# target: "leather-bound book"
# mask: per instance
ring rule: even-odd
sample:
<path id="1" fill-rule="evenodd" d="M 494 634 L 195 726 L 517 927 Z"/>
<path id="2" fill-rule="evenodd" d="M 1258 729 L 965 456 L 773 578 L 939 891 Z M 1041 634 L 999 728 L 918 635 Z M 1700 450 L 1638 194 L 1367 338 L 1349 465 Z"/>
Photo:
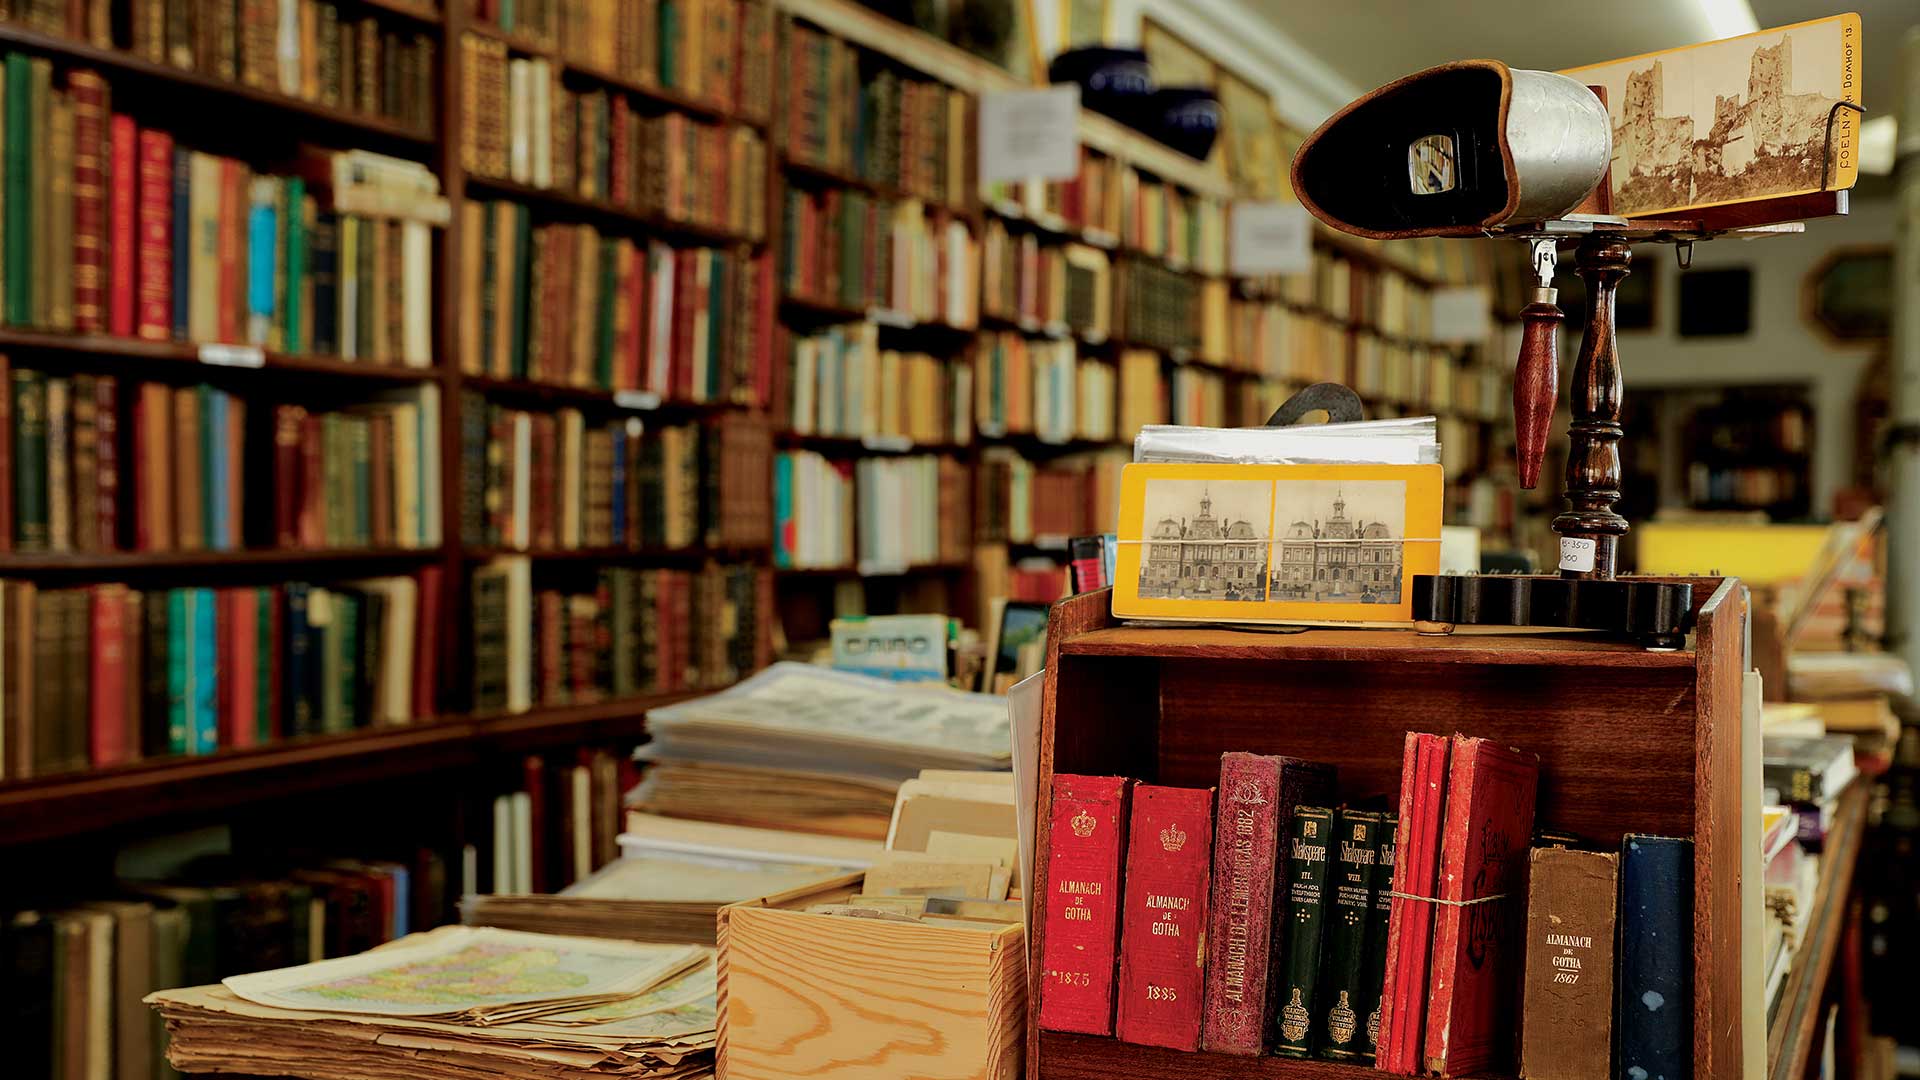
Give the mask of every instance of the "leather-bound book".
<path id="1" fill-rule="evenodd" d="M 86 494 L 91 500 L 91 507 L 82 507 L 78 512 L 92 514 L 92 532 L 96 551 L 118 551 L 121 546 L 118 508 L 121 483 L 121 463 L 118 409 L 118 383 L 113 377 L 102 375 L 93 379 L 94 421 L 96 436 L 94 484 Z"/>
<path id="2" fill-rule="evenodd" d="M 1320 807 L 1301 807 L 1296 810 L 1289 836 L 1290 843 L 1284 886 L 1287 892 L 1287 918 L 1275 987 L 1278 1000 L 1272 1037 L 1274 1053 L 1289 1056 L 1304 1056 L 1311 1051 L 1329 878 L 1329 854 L 1334 822 L 1334 811 Z"/>
<path id="3" fill-rule="evenodd" d="M 104 330 L 118 336 L 133 337 L 136 326 L 136 261 L 138 249 L 136 213 L 139 171 L 137 163 L 138 131 L 132 117 L 116 113 L 110 119 L 107 140 L 108 168 L 105 180 L 109 185 L 106 204 L 107 216 L 103 276 L 96 286 L 108 296 Z M 86 284 L 84 275 L 76 273 L 76 291 Z M 82 212 L 85 202 L 76 200 L 76 216 Z M 83 312 L 76 310 L 76 329 L 85 329 L 79 325 Z"/>
<path id="4" fill-rule="evenodd" d="M 1284 867 L 1284 838 L 1289 836 L 1294 808 L 1302 803 L 1319 804 L 1331 800 L 1335 776 L 1334 766 L 1285 757 L 1231 752 L 1222 755 L 1213 857 L 1206 978 L 1201 1048 L 1213 1052 L 1255 1055 L 1264 1052 L 1269 1014 L 1269 989 L 1285 908 L 1284 897 L 1276 888 L 1276 867 Z"/>
<path id="5" fill-rule="evenodd" d="M 1377 833 L 1381 826 L 1381 814 L 1369 811 L 1341 810 L 1336 819 L 1333 837 L 1329 845 L 1329 883 L 1327 889 L 1321 982 L 1315 993 L 1314 1044 L 1321 1056 L 1350 1060 L 1362 1056 L 1366 1042 L 1361 988 L 1364 980 L 1366 934 L 1373 907 L 1373 867 L 1378 855 Z"/>
<path id="6" fill-rule="evenodd" d="M 1354 1006 L 1361 1019 L 1362 1026 L 1361 1057 L 1371 1060 L 1376 1056 L 1381 1035 L 1381 1002 L 1387 960 L 1394 873 L 1396 868 L 1398 819 L 1387 813 L 1376 833 L 1376 856 L 1372 869 L 1373 901 L 1367 925 L 1365 951 L 1359 995 Z"/>
<path id="7" fill-rule="evenodd" d="M 1582 1080 L 1608 1074 L 1612 1044 L 1612 1021 L 1618 856 L 1552 847 L 1531 850 L 1525 940 L 1519 1073 L 1526 1080 Z"/>
<path id="8" fill-rule="evenodd" d="M 1122 926 L 1115 1034 L 1122 1041 L 1190 1051 L 1198 1048 L 1201 1023 L 1214 790 L 1143 785 L 1134 788 L 1122 902 Z"/>
<path id="9" fill-rule="evenodd" d="M 101 333 L 107 330 L 106 294 L 108 222 L 106 153 L 108 146 L 107 86 L 97 72 L 83 69 L 70 71 L 66 77 L 72 101 L 73 122 L 71 159 L 72 173 L 72 328 L 81 333 Z M 131 149 L 130 131 L 125 144 Z"/>
<path id="10" fill-rule="evenodd" d="M 1406 736 L 1400 794 L 1398 842 L 1393 899 L 1388 935 L 1388 958 L 1381 999 L 1381 1033 L 1375 1065 L 1383 1071 L 1411 1076 L 1421 1070 L 1434 904 L 1416 898 L 1434 896 L 1451 743 L 1446 737 L 1410 731 Z"/>
<path id="11" fill-rule="evenodd" d="M 1121 878 L 1132 783 L 1128 778 L 1055 774 L 1049 827 L 1049 855 L 1042 915 L 1045 932 L 1040 983 L 1040 1027 L 1050 1030 L 1109 1036 L 1113 1031 L 1116 950 L 1118 943 Z M 662 626 L 678 625 L 663 619 Z"/>
<path id="12" fill-rule="evenodd" d="M 1687 1080 L 1692 1075 L 1693 1047 L 1692 1025 L 1693 843 L 1690 839 L 1630 834 L 1624 838 L 1621 852 L 1615 1076 Z"/>
<path id="13" fill-rule="evenodd" d="M 174 303 L 173 297 L 174 217 L 173 179 L 174 149 L 170 133 L 144 128 L 138 132 L 137 243 L 136 333 L 145 340 L 167 340 L 172 334 Z M 113 284 L 117 294 L 121 284 L 117 278 Z"/>
<path id="14" fill-rule="evenodd" d="M 139 747 L 128 745 L 127 728 L 122 715 L 126 705 L 127 656 L 129 647 L 126 598 L 128 590 L 124 584 L 106 583 L 88 589 L 91 645 L 89 676 L 92 688 L 89 724 L 90 761 L 96 768 L 121 764 L 138 756 Z"/>
<path id="15" fill-rule="evenodd" d="M 1528 846 L 1532 831 L 1539 764 L 1537 754 L 1497 746 L 1489 741 L 1456 735 L 1453 739 L 1437 897 L 1450 902 L 1436 911 L 1426 1030 L 1425 1062 L 1429 1071 L 1443 1075 L 1473 1075 L 1510 1068 L 1522 962 L 1514 949 L 1524 912 Z"/>

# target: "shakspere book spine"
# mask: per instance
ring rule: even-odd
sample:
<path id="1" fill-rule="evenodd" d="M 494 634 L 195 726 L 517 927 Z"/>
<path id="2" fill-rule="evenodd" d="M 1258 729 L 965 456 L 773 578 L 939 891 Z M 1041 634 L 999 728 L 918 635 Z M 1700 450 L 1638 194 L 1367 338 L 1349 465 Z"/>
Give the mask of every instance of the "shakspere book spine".
<path id="1" fill-rule="evenodd" d="M 1045 933 L 1040 984 L 1040 1025 L 1043 1029 L 1101 1035 L 1113 1033 L 1116 950 L 1118 943 L 1121 877 L 1132 783 L 1128 778 L 1055 774 L 1049 830 L 1049 854 L 1043 912 Z"/>
<path id="2" fill-rule="evenodd" d="M 1376 1057 L 1382 1034 L 1381 1021 L 1381 1005 L 1388 954 L 1390 918 L 1394 900 L 1392 894 L 1397 858 L 1398 820 L 1393 814 L 1386 814 L 1377 832 L 1377 853 L 1372 869 L 1373 900 L 1367 922 L 1365 952 L 1359 994 L 1354 1007 L 1362 1019 L 1364 1035 L 1360 1055 L 1370 1061 Z"/>
<path id="3" fill-rule="evenodd" d="M 1213 856 L 1205 996 L 1201 1048 L 1212 1052 L 1258 1054 L 1265 1050 L 1271 976 L 1278 956 L 1276 927 L 1285 910 L 1284 897 L 1276 893 L 1276 869 L 1284 882 L 1284 847 L 1296 805 L 1325 802 L 1331 798 L 1335 776 L 1333 766 L 1291 758 L 1231 752 L 1222 755 Z"/>
<path id="4" fill-rule="evenodd" d="M 1321 982 L 1317 989 L 1314 1040 L 1318 1053 L 1329 1058 L 1352 1059 L 1362 1056 L 1365 1047 L 1363 990 L 1366 953 L 1366 932 L 1372 916 L 1374 865 L 1378 855 L 1378 834 L 1382 818 L 1378 812 L 1341 810 L 1336 818 L 1334 838 L 1330 844 L 1330 885 L 1327 893 Z"/>
<path id="5" fill-rule="evenodd" d="M 1445 903 L 1436 914 L 1426 1030 L 1425 1060 L 1428 1070 L 1443 1075 L 1466 1075 L 1510 1067 L 1521 963 L 1510 947 L 1524 914 L 1528 844 L 1532 833 L 1539 764 L 1536 755 L 1457 735 L 1453 738 L 1438 889 L 1440 899 L 1456 902 L 1483 901 L 1472 908 Z"/>
<path id="6" fill-rule="evenodd" d="M 1133 792 L 1126 872 L 1122 885 L 1122 925 L 1115 1033 L 1121 1041 L 1190 1051 L 1199 1048 L 1212 828 L 1213 789 L 1194 789 L 1141 784 Z"/>
<path id="7" fill-rule="evenodd" d="M 1616 1007 L 1615 1076 L 1687 1080 L 1692 1075 L 1693 1045 L 1692 950 L 1684 946 L 1692 940 L 1694 859 L 1691 839 L 1629 834 L 1623 840 L 1620 863 L 1619 956 Z"/>
<path id="8" fill-rule="evenodd" d="M 1439 855 L 1441 817 L 1444 807 L 1450 742 L 1446 737 L 1411 731 L 1406 735 L 1400 795 L 1399 840 L 1394 878 L 1394 899 L 1389 925 L 1388 962 L 1382 993 L 1381 1034 L 1375 1066 L 1383 1071 L 1413 1076 L 1421 1068 L 1434 904 L 1419 898 L 1434 897 Z"/>
<path id="9" fill-rule="evenodd" d="M 1299 807 L 1295 812 L 1291 829 L 1285 885 L 1288 899 L 1287 927 L 1276 991 L 1280 1003 L 1271 1040 L 1276 1054 L 1302 1057 L 1312 1051 L 1323 935 L 1329 883 L 1329 851 L 1335 812 L 1323 807 Z"/>
<path id="10" fill-rule="evenodd" d="M 1618 855 L 1553 847 L 1531 850 L 1526 922 L 1519 1073 L 1526 1080 L 1579 1080 L 1608 1074 L 1611 1063 Z"/>

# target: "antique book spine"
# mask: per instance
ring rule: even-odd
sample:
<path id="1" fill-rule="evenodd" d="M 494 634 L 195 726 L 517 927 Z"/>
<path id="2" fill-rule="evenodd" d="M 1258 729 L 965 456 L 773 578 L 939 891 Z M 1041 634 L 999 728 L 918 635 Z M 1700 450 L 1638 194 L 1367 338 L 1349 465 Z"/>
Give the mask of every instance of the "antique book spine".
<path id="1" fill-rule="evenodd" d="M 1303 1057 L 1311 1051 L 1322 945 L 1329 880 L 1328 856 L 1334 821 L 1334 811 L 1320 807 L 1298 807 L 1292 820 L 1285 886 L 1288 898 L 1287 928 L 1276 990 L 1280 1002 L 1271 1039 L 1275 1054 Z"/>
<path id="2" fill-rule="evenodd" d="M 4 353 L 0 353 L 0 553 L 13 550 L 15 535 L 15 474 L 17 446 L 15 441 L 14 388 L 11 365 Z M 4 754 L 0 752 L 0 763 L 4 762 Z"/>
<path id="3" fill-rule="evenodd" d="M 72 192 L 72 327 L 79 333 L 101 333 L 107 329 L 108 159 L 107 86 L 96 71 L 76 69 L 68 74 L 68 84 L 73 103 Z"/>
<path id="4" fill-rule="evenodd" d="M 36 288 L 43 300 L 40 312 L 42 326 L 63 330 L 73 330 L 75 247 L 74 187 L 75 171 L 75 95 L 61 90 L 49 90 L 46 160 L 35 162 L 37 178 L 44 174 L 44 214 L 36 214 L 36 225 L 46 219 L 43 255 L 47 276 Z M 98 155 L 96 149 L 94 172 L 98 173 Z"/>
<path id="5" fill-rule="evenodd" d="M 1213 795 L 1213 790 L 1143 785 L 1134 788 L 1122 900 L 1122 926 L 1115 1035 L 1123 1041 L 1189 1051 L 1197 1049 L 1201 1025 Z"/>
<path id="6" fill-rule="evenodd" d="M 1443 904 L 1436 914 L 1426 1030 L 1425 1060 L 1428 1070 L 1443 1075 L 1472 1074 L 1509 1067 L 1519 986 L 1520 962 L 1508 945 L 1520 930 L 1527 866 L 1525 858 L 1533 826 L 1539 760 L 1535 755 L 1494 745 L 1484 739 L 1453 737 L 1438 892 L 1440 898 L 1461 903 L 1499 896 L 1473 908 Z"/>
<path id="7" fill-rule="evenodd" d="M 1615 1076 L 1684 1078 L 1691 1075 L 1693 1056 L 1692 950 L 1685 945 L 1692 940 L 1694 860 L 1691 839 L 1629 834 L 1623 840 L 1620 863 L 1619 955 L 1615 1018 L 1617 1026 Z"/>
<path id="8" fill-rule="evenodd" d="M 120 549 L 119 493 L 122 486 L 122 469 L 119 440 L 118 383 L 112 376 L 97 376 L 93 382 L 94 404 L 94 423 L 96 439 L 94 484 L 90 496 L 93 505 L 80 511 L 93 517 L 93 537 L 96 550 L 111 551 Z"/>
<path id="9" fill-rule="evenodd" d="M 1367 1013 L 1362 1012 L 1366 935 L 1373 905 L 1373 871 L 1378 852 L 1379 813 L 1341 809 L 1337 817 L 1332 848 L 1333 855 L 1325 918 L 1322 974 L 1316 997 L 1313 1040 L 1318 1053 L 1329 1058 L 1350 1059 L 1361 1056 L 1366 1042 L 1362 1027 Z"/>
<path id="10" fill-rule="evenodd" d="M 140 736 L 142 755 L 146 757 L 164 756 L 172 751 L 170 688 L 171 602 L 168 590 L 145 592 L 142 599 L 142 677 L 140 705 Z"/>
<path id="11" fill-rule="evenodd" d="M 126 703 L 125 681 L 127 644 L 125 618 L 125 585 L 103 584 L 90 589 L 90 678 L 92 689 L 90 708 L 90 763 L 96 767 L 116 765 L 129 760 L 136 749 L 128 746 L 121 713 Z"/>
<path id="12" fill-rule="evenodd" d="M 1537 847 L 1531 851 L 1526 920 L 1519 1071 L 1524 1080 L 1576 1080 L 1608 1074 L 1611 1062 L 1615 924 L 1618 869 L 1617 854 Z"/>
<path id="13" fill-rule="evenodd" d="M 29 56 L 14 51 L 6 56 L 5 117 L 4 140 L 5 174 L 4 185 L 5 307 L 6 323 L 22 327 L 33 323 L 31 304 L 34 253 L 30 245 L 30 229 L 34 214 L 30 194 L 30 164 L 33 154 L 32 126 L 43 121 L 33 113 L 31 97 L 31 72 Z"/>
<path id="14" fill-rule="evenodd" d="M 136 218 L 138 194 L 144 184 L 144 166 L 138 164 L 138 133 L 132 117 L 116 113 L 111 120 L 109 144 L 109 208 L 107 275 L 102 285 L 109 297 L 105 329 L 117 336 L 133 336 L 136 331 L 137 260 L 141 249 Z"/>
<path id="15" fill-rule="evenodd" d="M 68 496 L 64 501 L 70 505 L 66 529 L 69 550 L 85 552 L 96 550 L 99 437 L 97 427 L 97 402 L 94 375 L 80 374 L 73 377 L 68 389 L 68 432 L 64 445 L 68 447 Z"/>
<path id="16" fill-rule="evenodd" d="M 48 380 L 41 372 L 16 368 L 11 371 L 12 389 L 14 497 L 14 549 L 23 552 L 47 551 L 49 546 L 48 465 Z"/>
<path id="17" fill-rule="evenodd" d="M 73 460 L 71 435 L 73 424 L 72 390 L 73 380 L 67 377 L 50 377 L 45 382 L 46 394 L 46 516 L 48 549 L 57 552 L 73 551 Z"/>
<path id="18" fill-rule="evenodd" d="M 1371 873 L 1373 896 L 1365 933 L 1365 956 L 1355 1009 L 1362 1019 L 1364 1035 L 1360 1050 L 1362 1058 L 1375 1059 L 1382 1034 L 1381 1004 L 1388 953 L 1390 919 L 1393 903 L 1394 876 L 1396 868 L 1398 820 L 1393 814 L 1386 814 L 1377 831 L 1376 856 Z"/>
<path id="19" fill-rule="evenodd" d="M 1042 919 L 1045 930 L 1041 970 L 1039 1023 L 1042 1029 L 1100 1035 L 1113 1034 L 1116 949 L 1118 944 L 1121 877 L 1132 782 L 1126 778 L 1056 774 L 1049 826 L 1049 854 Z M 670 685 L 661 689 L 678 688 L 678 663 L 661 663 Z M 662 618 L 662 628 L 684 625 Z"/>
<path id="20" fill-rule="evenodd" d="M 1389 924 L 1388 963 L 1382 991 L 1380 1040 L 1375 1066 L 1383 1071 L 1413 1076 L 1421 1067 L 1434 904 L 1416 898 L 1434 896 L 1450 741 L 1442 736 L 1409 731 L 1406 737 L 1400 795 L 1398 849 L 1394 877 L 1394 901 Z"/>

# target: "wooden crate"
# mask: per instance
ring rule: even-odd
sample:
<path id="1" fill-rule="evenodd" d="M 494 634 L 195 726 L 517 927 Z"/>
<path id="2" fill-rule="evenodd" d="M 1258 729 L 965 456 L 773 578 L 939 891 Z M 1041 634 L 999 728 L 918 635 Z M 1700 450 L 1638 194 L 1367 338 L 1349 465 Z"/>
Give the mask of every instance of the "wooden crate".
<path id="1" fill-rule="evenodd" d="M 719 962 L 719 1032 L 716 1073 L 719 1080 L 791 1080 L 810 1076 L 838 1080 L 1012 1080 L 1020 1074 L 1027 1013 L 1026 957 L 1021 926 L 969 929 L 816 914 L 782 908 L 734 906 L 722 911 Z"/>
<path id="2" fill-rule="evenodd" d="M 1747 595 L 1736 579 L 1694 578 L 1697 630 L 1687 650 L 1655 654 L 1633 645 L 1565 635 L 1468 635 L 1424 638 L 1409 631 L 1314 629 L 1293 633 L 1202 627 L 1175 629 L 1120 626 L 1112 619 L 1106 590 L 1055 604 L 1049 625 L 1036 822 L 1048 822 L 1054 772 L 1128 776 L 1159 784 L 1209 786 L 1217 782 L 1219 754 L 1234 750 L 1295 756 L 1337 764 L 1343 800 L 1397 793 L 1405 732 L 1468 733 L 1537 752 L 1543 761 L 1537 820 L 1612 846 L 1628 831 L 1695 838 L 1694 1075 L 1699 1080 L 1739 1076 L 1742 1049 L 1740 911 L 1741 686 Z M 1040 987 L 1036 978 L 1029 1010 L 1027 1080 L 1109 1080 L 1120 1076 L 1358 1080 L 1375 1070 L 1323 1061 L 1174 1052 L 1037 1029 Z M 1039 829 L 1031 886 L 1036 897 L 1047 896 L 1048 833 Z M 1029 969 L 1038 972 L 1045 925 L 1036 914 Z"/>

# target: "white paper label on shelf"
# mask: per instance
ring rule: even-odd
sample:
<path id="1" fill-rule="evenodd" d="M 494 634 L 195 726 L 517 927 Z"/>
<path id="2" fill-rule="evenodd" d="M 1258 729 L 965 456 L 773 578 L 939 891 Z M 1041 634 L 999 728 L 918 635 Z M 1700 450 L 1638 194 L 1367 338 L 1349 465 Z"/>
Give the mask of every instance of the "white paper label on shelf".
<path id="1" fill-rule="evenodd" d="M 1035 548 L 1048 551 L 1067 551 L 1069 546 L 1069 537 L 1063 534 L 1036 534 L 1033 543 Z"/>
<path id="2" fill-rule="evenodd" d="M 613 401 L 616 407 L 637 410 L 657 410 L 661 404 L 661 396 L 655 392 L 628 389 L 615 391 L 613 395 Z"/>
<path id="3" fill-rule="evenodd" d="M 262 349 L 256 346 L 209 343 L 198 346 L 198 358 L 200 362 L 213 365 L 248 368 L 260 368 L 264 366 L 264 354 Z"/>
<path id="4" fill-rule="evenodd" d="M 1594 539 L 1581 537 L 1562 537 L 1560 541 L 1559 569 L 1577 572 L 1591 572 L 1594 568 L 1597 544 Z"/>
<path id="5" fill-rule="evenodd" d="M 863 448 L 878 452 L 891 452 L 904 453 L 912 450 L 914 445 L 912 439 L 903 435 L 865 434 L 860 439 Z"/>
<path id="6" fill-rule="evenodd" d="M 864 577 L 899 576 L 907 573 L 908 567 L 903 563 L 872 561 L 862 561 L 857 566 L 858 573 Z"/>
<path id="7" fill-rule="evenodd" d="M 1236 201 L 1231 206 L 1230 245 L 1232 273 L 1237 276 L 1306 272 L 1311 266 L 1310 219 L 1304 207 L 1296 203 L 1272 201 Z"/>
<path id="8" fill-rule="evenodd" d="M 999 199 L 992 202 L 992 209 L 1000 216 L 1011 219 L 1022 219 L 1026 216 L 1024 209 L 1020 203 L 1011 199 Z"/>
<path id="9" fill-rule="evenodd" d="M 1432 340 L 1443 343 L 1483 343 L 1492 333 L 1490 290 L 1484 286 L 1439 287 L 1430 291 L 1430 335 Z"/>
<path id="10" fill-rule="evenodd" d="M 1064 340 L 1072 336 L 1071 327 L 1063 321 L 1053 321 L 1045 324 L 1042 328 L 1043 335 L 1056 340 Z"/>
<path id="11" fill-rule="evenodd" d="M 1081 341 L 1090 346 L 1100 346 L 1105 344 L 1108 339 L 1107 332 L 1099 330 L 1090 330 L 1081 334 Z"/>
<path id="12" fill-rule="evenodd" d="M 983 184 L 1031 178 L 1071 180 L 1078 174 L 1080 157 L 1079 119 L 1080 95 L 1078 84 L 1065 84 L 1044 89 L 984 93 L 979 98 L 978 140 L 980 169 L 979 179 Z"/>
<path id="13" fill-rule="evenodd" d="M 907 329 L 910 329 L 917 325 L 916 320 L 908 313 L 893 309 L 879 307 L 869 308 L 867 315 L 868 320 L 878 325 Z"/>
<path id="14" fill-rule="evenodd" d="M 1082 234 L 1082 240 L 1089 245 L 1105 249 L 1118 248 L 1118 237 L 1113 233 L 1104 229 L 1086 228 Z"/>

